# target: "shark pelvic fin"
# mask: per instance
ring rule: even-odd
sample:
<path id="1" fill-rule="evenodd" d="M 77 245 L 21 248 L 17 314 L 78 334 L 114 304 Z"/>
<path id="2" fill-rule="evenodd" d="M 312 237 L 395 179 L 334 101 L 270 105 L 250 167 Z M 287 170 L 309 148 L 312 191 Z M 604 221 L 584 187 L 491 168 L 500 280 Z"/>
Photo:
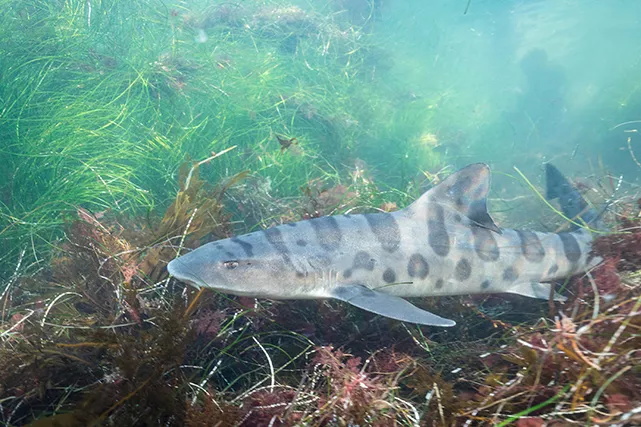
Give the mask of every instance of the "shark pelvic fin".
<path id="1" fill-rule="evenodd" d="M 519 282 L 504 291 L 505 292 L 524 296 L 532 298 L 545 299 L 549 299 L 553 284 L 548 283 L 532 282 Z M 566 300 L 567 298 L 559 294 L 554 291 L 553 300 L 562 302 Z"/>
<path id="2" fill-rule="evenodd" d="M 466 216 L 479 226 L 501 234 L 501 230 L 494 222 L 487 210 L 487 197 L 490 186 L 490 170 L 488 165 L 481 163 L 477 163 L 468 166 L 454 173 L 416 200 L 409 208 L 412 215 L 427 216 L 426 212 L 430 204 L 437 203 L 451 208 Z"/>
<path id="3" fill-rule="evenodd" d="M 407 301 L 401 298 L 378 291 L 372 290 L 362 285 L 344 285 L 338 287 L 333 290 L 330 296 L 336 299 L 342 300 L 362 309 L 387 317 L 406 322 L 433 326 L 450 327 L 456 324 L 453 320 L 443 318 L 413 305 Z"/>

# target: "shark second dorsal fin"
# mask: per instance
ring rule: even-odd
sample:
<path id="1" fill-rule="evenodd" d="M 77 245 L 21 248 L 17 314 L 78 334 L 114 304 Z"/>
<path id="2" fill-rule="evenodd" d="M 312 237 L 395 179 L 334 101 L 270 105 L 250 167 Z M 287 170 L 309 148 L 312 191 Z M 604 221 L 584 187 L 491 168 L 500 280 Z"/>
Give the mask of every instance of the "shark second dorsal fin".
<path id="1" fill-rule="evenodd" d="M 477 163 L 468 166 L 452 174 L 436 186 L 425 193 L 409 207 L 412 215 L 427 216 L 428 205 L 436 203 L 447 206 L 466 216 L 479 226 L 501 234 L 501 230 L 493 221 L 487 210 L 487 197 L 490 186 L 490 169 L 488 165 L 481 163 Z"/>
<path id="2" fill-rule="evenodd" d="M 402 298 L 370 289 L 365 286 L 357 284 L 339 286 L 333 289 L 330 295 L 333 298 L 341 300 L 368 311 L 387 317 L 406 322 L 432 326 L 448 327 L 455 326 L 456 323 L 452 320 L 444 318 L 417 307 Z"/>

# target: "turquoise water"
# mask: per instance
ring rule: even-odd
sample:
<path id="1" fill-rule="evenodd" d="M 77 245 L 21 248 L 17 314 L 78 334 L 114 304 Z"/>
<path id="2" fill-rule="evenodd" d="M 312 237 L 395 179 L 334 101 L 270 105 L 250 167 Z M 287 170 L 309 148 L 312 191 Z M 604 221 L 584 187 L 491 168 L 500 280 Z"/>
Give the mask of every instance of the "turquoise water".
<path id="1" fill-rule="evenodd" d="M 553 229 L 560 221 L 549 221 L 550 212 L 515 169 L 541 189 L 544 162 L 552 162 L 578 181 L 596 205 L 635 191 L 641 169 L 641 42 L 641 2 L 634 0 L 525 0 L 515 1 L 483 0 L 376 1 L 372 0 L 292 1 L 68 1 L 0 0 L 0 288 L 3 322 L 9 318 L 11 296 L 26 306 L 46 291 L 17 284 L 20 276 L 47 274 L 70 236 L 69 224 L 88 213 L 106 224 L 133 247 L 143 243 L 132 236 L 152 234 L 182 185 L 179 171 L 184 162 L 208 160 L 199 167 L 200 177 L 210 187 L 246 170 L 248 174 L 222 196 L 224 233 L 241 233 L 317 215 L 402 208 L 454 170 L 475 162 L 486 162 L 494 169 L 490 208 L 501 226 Z M 163 253 L 155 261 L 160 271 L 170 258 Z"/>
<path id="2" fill-rule="evenodd" d="M 26 232 L 45 242 L 57 235 L 62 215 L 73 204 L 97 209 L 144 209 L 164 203 L 175 191 L 176 171 L 185 154 L 196 160 L 233 145 L 236 152 L 204 171 L 213 180 L 247 168 L 268 181 L 279 197 L 295 197 L 308 180 L 328 175 L 343 182 L 358 161 L 364 161 L 379 184 L 403 191 L 416 176 L 483 160 L 502 173 L 511 173 L 515 165 L 536 180 L 545 161 L 563 163 L 568 171 L 586 175 L 610 171 L 634 182 L 639 170 L 628 150 L 638 144 L 637 123 L 623 124 L 638 119 L 640 48 L 634 35 L 639 23 L 639 5 L 634 1 L 529 1 L 503 2 L 487 1 L 371 2 L 354 0 L 333 2 L 189 3 L 146 2 L 129 5 L 118 2 L 3 2 L 0 134 L 5 161 L 0 165 L 3 233 L 9 248 Z M 298 140 L 300 149 L 280 154 L 276 133 Z"/>

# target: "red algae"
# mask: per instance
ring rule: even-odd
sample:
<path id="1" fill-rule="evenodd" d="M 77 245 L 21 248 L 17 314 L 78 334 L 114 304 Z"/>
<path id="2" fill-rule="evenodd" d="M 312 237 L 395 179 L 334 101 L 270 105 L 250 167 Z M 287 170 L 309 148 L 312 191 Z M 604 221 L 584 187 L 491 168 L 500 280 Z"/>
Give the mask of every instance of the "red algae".
<path id="1" fill-rule="evenodd" d="M 152 226 L 147 219 L 121 218 L 110 212 L 93 214 L 80 208 L 46 273 L 20 279 L 34 294 L 16 291 L 7 299 L 0 356 L 0 388 L 5 418 L 15 425 L 31 423 L 42 426 L 131 425 L 242 426 L 345 425 L 401 426 L 515 425 L 523 427 L 641 423 L 640 405 L 641 327 L 640 233 L 637 219 L 620 219 L 627 232 L 597 238 L 593 251 L 605 260 L 586 277 L 577 277 L 568 282 L 569 301 L 561 306 L 549 306 L 507 297 L 427 299 L 421 303 L 455 315 L 459 326 L 447 331 L 404 324 L 365 313 L 333 301 L 274 302 L 227 296 L 182 286 L 168 279 L 164 263 L 179 251 L 216 237 L 231 235 L 221 197 L 233 179 L 216 188 L 208 188 L 188 166 L 183 169 L 181 190 L 165 214 Z M 372 181 L 352 187 L 309 185 L 306 197 L 283 209 L 291 219 L 319 210 L 325 213 L 349 210 L 363 202 L 392 210 L 393 204 L 371 196 Z"/>

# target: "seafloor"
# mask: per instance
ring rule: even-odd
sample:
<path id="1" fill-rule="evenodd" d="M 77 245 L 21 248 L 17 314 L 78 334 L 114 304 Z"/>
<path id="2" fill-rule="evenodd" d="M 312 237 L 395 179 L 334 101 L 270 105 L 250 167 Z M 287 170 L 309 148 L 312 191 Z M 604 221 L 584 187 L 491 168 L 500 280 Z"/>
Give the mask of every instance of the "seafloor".
<path id="1" fill-rule="evenodd" d="M 67 226 L 66 238 L 58 241 L 51 264 L 34 275 L 15 277 L 2 301 L 2 347 L 0 351 L 0 391 L 3 417 L 7 425 L 62 426 L 120 425 L 252 426 L 259 425 L 503 425 L 533 426 L 580 425 L 630 425 L 640 421 L 641 311 L 639 206 L 618 207 L 616 219 L 619 232 L 597 238 L 594 249 L 605 261 L 589 274 L 575 277 L 563 284 L 566 303 L 538 302 L 514 296 L 427 298 L 417 303 L 455 318 L 459 326 L 449 329 L 421 327 L 375 316 L 335 301 L 270 301 L 228 296 L 209 290 L 198 291 L 167 278 L 166 263 L 181 250 L 230 233 L 223 197 L 234 182 L 242 187 L 242 175 L 211 189 L 199 178 L 197 163 L 190 173 L 181 175 L 181 189 L 162 218 L 130 218 L 115 212 L 91 213 L 81 208 Z M 295 211 L 304 218 L 312 204 L 320 213 L 350 210 L 358 193 L 348 194 L 344 187 L 333 187 L 291 202 L 281 219 Z"/>
<path id="2" fill-rule="evenodd" d="M 259 2 L 75 0 L 5 0 L 0 3 L 0 195 L 0 424 L 10 426 L 426 426 L 516 425 L 521 426 L 641 425 L 641 225 L 638 187 L 625 182 L 641 168 L 635 153 L 641 94 L 637 68 L 616 64 L 626 75 L 577 91 L 589 109 L 572 109 L 562 68 L 536 46 L 528 52 L 506 37 L 498 41 L 509 57 L 520 58 L 503 77 L 504 65 L 472 42 L 490 34 L 492 21 L 508 24 L 517 14 L 486 15 L 468 22 L 462 11 L 501 2 L 463 2 L 445 23 L 417 3 L 345 0 Z M 609 232 L 598 237 L 593 249 L 605 261 L 588 274 L 570 278 L 557 289 L 569 298 L 563 304 L 503 295 L 416 299 L 419 306 L 457 320 L 454 329 L 422 327 L 379 317 L 336 301 L 276 301 L 241 298 L 190 287 L 167 277 L 166 263 L 192 247 L 237 233 L 321 215 L 397 210 L 463 164 L 490 160 L 497 169 L 490 203 L 498 224 L 552 231 L 568 225 L 543 204 L 529 181 L 550 156 L 588 177 L 575 183 L 604 213 Z M 432 56 L 437 39 L 422 43 L 416 27 L 452 41 Z M 627 167 L 625 181 L 605 172 L 612 165 Z M 494 184 L 514 178 L 521 190 Z M 506 173 L 516 162 L 525 169 L 520 175 Z M 495 106 L 496 93 L 513 94 Z M 465 63 L 466 54 L 481 61 Z"/>

